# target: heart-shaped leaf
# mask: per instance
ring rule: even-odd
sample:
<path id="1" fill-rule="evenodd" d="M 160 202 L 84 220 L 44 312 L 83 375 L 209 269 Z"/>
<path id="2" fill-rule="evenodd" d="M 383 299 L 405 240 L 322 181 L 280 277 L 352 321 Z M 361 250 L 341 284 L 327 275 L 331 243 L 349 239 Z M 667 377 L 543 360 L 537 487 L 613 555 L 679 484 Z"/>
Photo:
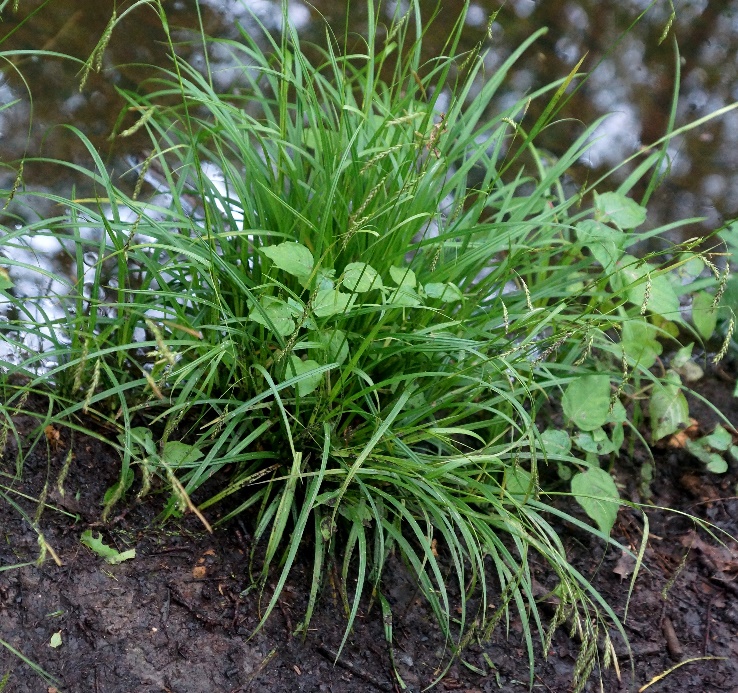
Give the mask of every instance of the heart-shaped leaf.
<path id="1" fill-rule="evenodd" d="M 636 228 L 642 224 L 646 218 L 647 210 L 633 200 L 619 193 L 613 192 L 601 194 L 595 193 L 595 208 L 599 217 L 603 219 L 612 221 L 615 225 L 624 230 Z"/>
<path id="2" fill-rule="evenodd" d="M 287 370 L 286 376 L 288 379 L 297 376 L 306 376 L 297 383 L 297 391 L 301 397 L 311 394 L 319 385 L 323 377 L 323 373 L 310 373 L 321 366 L 315 360 L 307 360 L 303 361 L 298 357 L 292 354 Z"/>
<path id="3" fill-rule="evenodd" d="M 577 501 L 591 519 L 595 521 L 602 532 L 608 536 L 616 520 L 619 506 L 619 493 L 616 485 L 609 473 L 597 467 L 592 467 L 574 476 L 571 481 L 571 489 Z"/>
<path id="4" fill-rule="evenodd" d="M 342 282 L 347 289 L 358 293 L 368 292 L 372 289 L 382 288 L 383 284 L 381 278 L 376 270 L 367 263 L 355 262 L 347 265 L 344 271 Z"/>
<path id="5" fill-rule="evenodd" d="M 322 289 L 318 291 L 312 304 L 312 309 L 315 316 L 320 317 L 325 317 L 346 312 L 353 298 L 350 294 L 344 293 L 334 289 Z"/>
<path id="6" fill-rule="evenodd" d="M 687 401 L 679 385 L 670 383 L 666 384 L 662 382 L 654 385 L 649 404 L 649 412 L 651 420 L 652 438 L 654 442 L 677 431 L 683 426 L 689 426 L 689 409 Z"/>
<path id="7" fill-rule="evenodd" d="M 267 246 L 259 250 L 265 255 L 279 268 L 295 276 L 304 278 L 310 275 L 313 269 L 314 261 L 312 254 L 309 249 L 301 244 L 294 242 L 286 242 L 273 246 Z"/>
<path id="8" fill-rule="evenodd" d="M 588 375 L 579 377 L 570 383 L 563 395 L 562 404 L 566 417 L 582 431 L 592 431 L 602 426 L 606 421 L 608 416 L 610 403 L 610 378 L 605 375 Z"/>

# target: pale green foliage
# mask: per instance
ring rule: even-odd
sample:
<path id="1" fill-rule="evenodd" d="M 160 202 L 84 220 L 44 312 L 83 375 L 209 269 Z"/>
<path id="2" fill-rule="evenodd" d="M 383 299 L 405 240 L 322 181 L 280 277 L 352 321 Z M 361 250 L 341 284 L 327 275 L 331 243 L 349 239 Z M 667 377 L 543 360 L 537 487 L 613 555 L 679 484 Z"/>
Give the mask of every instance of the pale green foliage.
<path id="1" fill-rule="evenodd" d="M 92 531 L 88 529 L 83 532 L 80 538 L 81 543 L 89 548 L 108 563 L 114 565 L 135 558 L 136 554 L 135 549 L 130 549 L 123 552 L 120 552 L 104 543 L 100 534 L 95 535 Z"/>

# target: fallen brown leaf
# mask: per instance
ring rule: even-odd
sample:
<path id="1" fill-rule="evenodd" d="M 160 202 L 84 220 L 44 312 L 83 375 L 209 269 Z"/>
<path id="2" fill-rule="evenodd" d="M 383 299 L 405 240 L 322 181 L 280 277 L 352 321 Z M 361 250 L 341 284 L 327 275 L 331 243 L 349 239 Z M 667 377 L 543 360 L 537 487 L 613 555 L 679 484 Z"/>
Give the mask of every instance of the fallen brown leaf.
<path id="1" fill-rule="evenodd" d="M 632 575 L 635 567 L 635 561 L 633 557 L 624 551 L 623 551 L 612 572 L 619 576 L 622 580 Z"/>

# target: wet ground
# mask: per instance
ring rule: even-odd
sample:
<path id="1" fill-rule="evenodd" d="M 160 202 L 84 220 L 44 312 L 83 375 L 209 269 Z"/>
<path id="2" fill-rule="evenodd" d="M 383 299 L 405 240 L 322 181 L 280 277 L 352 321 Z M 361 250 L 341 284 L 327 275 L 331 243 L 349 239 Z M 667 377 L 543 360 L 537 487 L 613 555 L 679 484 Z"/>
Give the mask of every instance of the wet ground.
<path id="1" fill-rule="evenodd" d="M 0 645 L 0 676 L 10 673 L 5 693 L 64 691 L 75 693 L 291 691 L 397 691 L 380 611 L 364 605 L 339 661 L 335 663 L 345 624 L 341 602 L 334 594 L 338 574 L 329 570 L 306 641 L 294 636 L 307 602 L 311 566 L 298 563 L 271 618 L 258 634 L 251 636 L 273 586 L 268 584 L 263 594 L 248 592 L 252 526 L 248 515 L 210 536 L 193 517 L 161 527 L 155 521 L 157 502 L 123 505 L 107 524 L 100 524 L 100 504 L 105 489 L 116 480 L 118 460 L 98 439 L 77 436 L 72 442 L 64 430 L 42 436 L 48 441 L 25 459 L 22 483 L 4 476 L 2 490 L 33 518 L 42 487 L 52 488 L 72 444 L 73 458 L 63 497 L 51 490 L 39 526 L 61 565 L 49 555 L 44 563 L 0 572 L 0 637 L 55 678 L 48 682 Z M 650 693 L 738 692 L 738 544 L 721 545 L 696 527 L 687 516 L 649 508 L 650 535 L 644 555 L 645 565 L 633 591 L 625 627 L 633 657 L 632 671 L 625 642 L 615 638 L 621 672 L 596 670 L 585 691 L 639 691 L 651 681 Z M 443 675 L 449 652 L 426 604 L 418 598 L 413 581 L 400 563 L 391 562 L 382 587 L 394 610 L 394 658 L 409 691 L 420 691 L 441 675 L 438 691 L 526 691 L 529 675 L 519 620 L 511 620 L 508 634 L 500 627 L 489 643 L 473 643 Z M 677 446 L 657 449 L 651 502 L 691 513 L 738 538 L 738 465 L 734 460 L 727 475 L 712 475 Z M 623 617 L 632 563 L 572 526 L 558 527 L 571 560 Z M 554 638 L 546 663 L 540 657 L 534 672 L 533 690 L 560 693 L 570 690 L 578 645 L 563 629 Z M 1 566 L 36 560 L 39 548 L 37 535 L 16 509 L 0 496 Z M 738 422 L 738 399 L 732 396 L 736 375 L 735 365 L 712 374 L 699 387 L 734 425 Z M 79 542 L 85 529 L 100 532 L 104 542 L 119 551 L 135 548 L 135 558 L 116 565 L 109 565 Z M 614 472 L 626 498 L 640 499 L 639 469 L 646 453 L 616 462 Z M 614 533 L 626 546 L 640 546 L 644 521 L 639 511 L 621 509 Z M 701 426 L 710 431 L 716 415 L 695 400 L 690 404 Z M 33 440 L 36 422 L 28 416 L 15 420 L 24 440 Z M 535 578 L 542 586 L 551 580 L 545 566 L 533 564 Z M 16 452 L 11 442 L 3 462 L 5 472 L 12 471 Z M 542 601 L 540 611 L 550 619 L 553 608 Z M 52 637 L 58 633 L 60 644 L 52 648 Z"/>

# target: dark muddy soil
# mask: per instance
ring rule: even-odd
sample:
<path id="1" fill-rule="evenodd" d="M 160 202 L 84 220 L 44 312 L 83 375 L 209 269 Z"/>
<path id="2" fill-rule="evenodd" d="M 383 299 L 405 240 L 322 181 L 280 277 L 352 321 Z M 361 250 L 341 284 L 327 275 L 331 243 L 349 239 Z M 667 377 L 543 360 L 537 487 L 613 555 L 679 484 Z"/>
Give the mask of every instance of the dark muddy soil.
<path id="1" fill-rule="evenodd" d="M 292 691 L 397 691 L 379 609 L 363 610 L 337 664 L 333 663 L 344 632 L 343 608 L 328 579 L 306 641 L 292 635 L 304 614 L 311 573 L 308 563 L 298 565 L 265 629 L 250 638 L 272 586 L 261 595 L 248 591 L 249 517 L 209 536 L 193 516 L 162 527 L 156 524 L 157 501 L 120 506 L 120 515 L 100 525 L 100 504 L 104 491 L 116 478 L 118 461 L 98 439 L 76 437 L 64 498 L 52 491 L 38 525 L 62 564 L 48 556 L 43 564 L 2 571 L 2 567 L 36 559 L 39 551 L 38 535 L 17 510 L 0 497 L 0 638 L 55 678 L 47 682 L 5 647 L 0 646 L 0 679 L 8 672 L 7 693 L 62 691 L 73 693 Z M 637 691 L 679 664 L 683 664 L 646 689 L 652 693 L 738 691 L 738 545 L 722 546 L 683 515 L 650 509 L 645 565 L 632 593 L 625 627 L 633 655 L 633 670 L 622 639 L 613 640 L 620 657 L 620 680 L 614 670 L 594 671 L 585 691 Z M 727 475 L 704 473 L 702 464 L 676 447 L 657 449 L 651 501 L 702 517 L 734 537 L 738 535 L 738 465 L 733 460 Z M 395 614 L 395 663 L 410 692 L 422 690 L 441 674 L 449 657 L 442 636 L 403 565 L 391 563 L 383 585 Z M 524 691 L 531 686 L 520 621 L 512 620 L 507 631 L 500 627 L 488 644 L 470 644 L 462 660 L 451 665 L 436 691 Z M 622 618 L 632 565 L 613 549 L 606 550 L 580 529 L 560 526 L 570 557 Z M 52 487 L 71 444 L 64 430 L 57 441 L 26 459 L 21 482 L 2 481 L 11 498 L 33 518 L 37 499 L 48 478 Z M 542 660 L 539 645 L 533 687 L 537 692 L 569 692 L 579 644 L 563 629 L 555 636 L 546 662 Z M 701 388 L 735 426 L 738 421 L 738 399 L 732 397 L 735 369 L 722 381 L 713 375 Z M 103 541 L 119 550 L 136 549 L 135 559 L 111 566 L 79 542 L 86 528 L 102 534 Z M 643 536 L 643 514 L 623 508 L 614 532 L 621 543 L 637 548 Z M 614 471 L 626 497 L 640 499 L 640 459 L 619 461 Z M 700 425 L 709 431 L 716 419 L 696 401 L 693 408 Z M 28 435 L 36 424 L 30 417 L 16 421 L 21 433 Z M 541 586 L 552 582 L 543 565 L 533 567 Z M 16 452 L 11 444 L 2 463 L 11 472 Z M 55 632 L 62 638 L 58 648 L 50 645 Z M 553 611 L 542 603 L 540 611 L 550 617 Z"/>

